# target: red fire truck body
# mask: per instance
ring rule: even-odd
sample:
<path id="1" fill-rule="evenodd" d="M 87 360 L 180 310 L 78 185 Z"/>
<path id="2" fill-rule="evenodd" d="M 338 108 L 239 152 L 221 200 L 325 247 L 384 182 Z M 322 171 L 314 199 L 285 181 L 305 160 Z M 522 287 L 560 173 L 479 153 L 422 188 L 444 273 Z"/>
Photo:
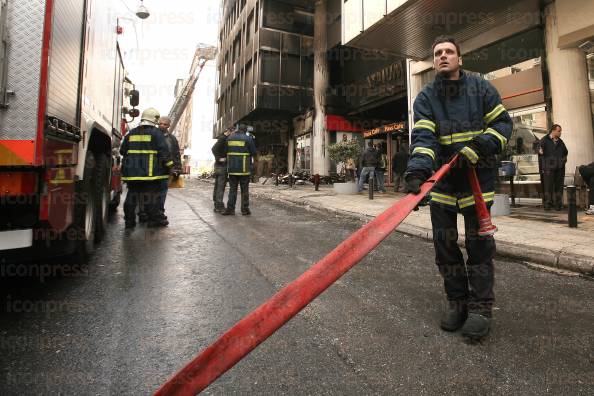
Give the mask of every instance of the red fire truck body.
<path id="1" fill-rule="evenodd" d="M 91 253 L 105 231 L 109 206 L 118 204 L 121 191 L 119 176 L 119 146 L 126 129 L 126 114 L 134 114 L 136 110 L 129 111 L 131 98 L 137 105 L 138 97 L 126 75 L 118 43 L 118 15 L 122 15 L 118 0 L 0 0 L 0 68 L 0 259 L 19 259 L 78 252 L 83 257 Z"/>

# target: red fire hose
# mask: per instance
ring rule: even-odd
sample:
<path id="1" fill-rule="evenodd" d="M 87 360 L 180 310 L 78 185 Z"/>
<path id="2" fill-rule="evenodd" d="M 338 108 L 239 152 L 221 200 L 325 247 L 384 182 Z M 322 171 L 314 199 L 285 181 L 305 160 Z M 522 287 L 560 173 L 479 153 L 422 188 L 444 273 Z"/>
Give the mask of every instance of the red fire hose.
<path id="1" fill-rule="evenodd" d="M 289 284 L 260 306 L 242 319 L 165 383 L 155 394 L 156 396 L 189 395 L 197 394 L 228 370 L 304 308 L 314 299 L 362 259 L 384 239 L 402 222 L 441 178 L 448 173 L 457 160 L 457 155 L 447 164 L 442 167 L 427 181 L 421 187 L 421 193 L 416 195 L 410 194 L 406 196 L 352 235 L 298 278 Z"/>

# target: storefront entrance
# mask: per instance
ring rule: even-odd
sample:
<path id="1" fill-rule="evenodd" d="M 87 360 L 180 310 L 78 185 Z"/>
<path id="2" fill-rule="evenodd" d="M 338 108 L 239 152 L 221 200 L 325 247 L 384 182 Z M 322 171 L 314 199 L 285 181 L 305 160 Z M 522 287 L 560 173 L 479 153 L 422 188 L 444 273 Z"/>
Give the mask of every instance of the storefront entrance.
<path id="1" fill-rule="evenodd" d="M 387 187 L 393 187 L 394 183 L 394 176 L 392 168 L 392 161 L 395 153 L 401 151 L 408 151 L 408 133 L 405 122 L 399 122 L 385 125 L 369 130 L 363 132 L 363 136 L 366 142 L 364 147 L 367 147 L 367 142 L 372 141 L 374 145 L 379 145 L 380 153 L 386 155 L 387 163 L 386 171 L 387 177 L 385 178 Z"/>

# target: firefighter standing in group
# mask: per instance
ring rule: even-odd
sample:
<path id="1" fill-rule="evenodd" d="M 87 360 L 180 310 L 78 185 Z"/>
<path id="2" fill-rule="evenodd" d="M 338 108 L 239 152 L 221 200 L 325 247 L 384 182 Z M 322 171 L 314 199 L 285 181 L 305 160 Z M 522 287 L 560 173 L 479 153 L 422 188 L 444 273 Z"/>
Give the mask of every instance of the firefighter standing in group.
<path id="1" fill-rule="evenodd" d="M 125 227 L 129 229 L 134 228 L 136 224 L 136 207 L 141 206 L 148 217 L 148 227 L 159 227 L 168 225 L 167 221 L 160 216 L 159 209 L 159 197 L 162 181 L 168 179 L 173 162 L 163 134 L 156 126 L 160 117 L 159 112 L 153 108 L 149 108 L 143 111 L 139 126 L 131 130 L 123 139 L 120 152 L 123 157 L 122 168 L 122 180 L 127 183 L 128 190 L 124 204 Z"/>
<path id="2" fill-rule="evenodd" d="M 171 119 L 167 116 L 163 116 L 159 118 L 158 125 L 159 130 L 163 133 L 164 138 L 170 154 L 170 157 L 174 164 L 170 171 L 170 175 L 174 180 L 179 178 L 182 173 L 182 167 L 180 147 L 177 138 L 169 130 L 171 123 Z M 168 191 L 169 183 L 169 179 L 162 179 L 159 195 L 159 205 L 158 209 L 160 218 L 167 222 L 167 217 L 165 214 L 165 203 Z"/>
<path id="3" fill-rule="evenodd" d="M 436 262 L 444 281 L 445 290 L 449 304 L 440 322 L 443 330 L 452 331 L 462 328 L 462 334 L 471 339 L 478 340 L 487 335 L 490 328 L 492 305 L 494 300 L 493 285 L 494 281 L 493 258 L 496 248 L 494 238 L 490 236 L 478 236 L 479 227 L 472 190 L 468 176 L 468 167 L 475 167 L 485 201 L 490 205 L 494 200 L 495 155 L 501 153 L 512 133 L 512 122 L 495 88 L 486 80 L 461 70 L 460 47 L 453 38 L 441 36 L 436 39 L 432 47 L 434 66 L 437 73 L 435 80 L 425 87 L 414 102 L 414 124 L 411 142 L 412 152 L 405 175 L 406 191 L 419 194 L 421 184 L 431 176 L 433 170 L 448 162 L 456 153 L 461 154 L 457 165 L 440 181 L 436 184 L 431 193 L 430 207 Z M 465 225 L 465 245 L 468 255 L 466 265 L 458 244 L 457 213 L 463 213 Z"/>
<path id="4" fill-rule="evenodd" d="M 253 158 L 256 154 L 256 148 L 252 137 L 246 134 L 247 130 L 247 125 L 241 124 L 237 126 L 236 131 L 227 138 L 227 170 L 229 181 L 229 190 L 227 204 L 227 208 L 221 213 L 224 215 L 235 215 L 235 206 L 237 198 L 237 189 L 239 184 L 241 191 L 241 211 L 242 215 L 250 215 L 249 202 L 249 185 Z"/>

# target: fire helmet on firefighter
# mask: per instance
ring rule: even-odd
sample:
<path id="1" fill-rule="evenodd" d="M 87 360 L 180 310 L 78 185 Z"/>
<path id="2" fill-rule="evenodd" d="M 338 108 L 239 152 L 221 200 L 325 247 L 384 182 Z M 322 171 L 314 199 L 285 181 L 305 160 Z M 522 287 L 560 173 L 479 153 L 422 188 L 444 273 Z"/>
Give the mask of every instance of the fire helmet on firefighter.
<path id="1" fill-rule="evenodd" d="M 158 123 L 160 116 L 160 115 L 159 111 L 154 108 L 147 108 L 142 112 L 140 125 L 156 126 Z"/>

